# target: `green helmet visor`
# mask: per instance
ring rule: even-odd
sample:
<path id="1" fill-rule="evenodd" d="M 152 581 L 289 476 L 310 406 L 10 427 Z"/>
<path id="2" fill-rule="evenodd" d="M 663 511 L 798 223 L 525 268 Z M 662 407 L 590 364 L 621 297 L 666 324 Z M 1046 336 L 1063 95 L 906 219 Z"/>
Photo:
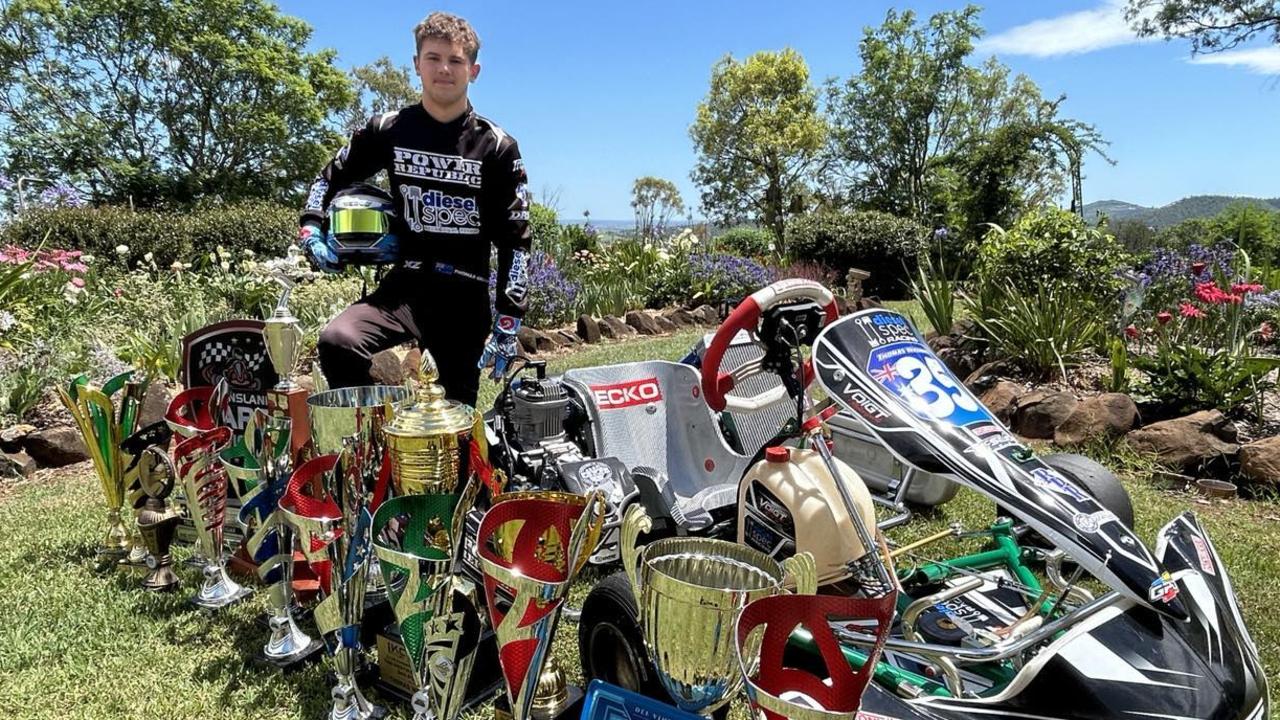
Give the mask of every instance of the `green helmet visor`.
<path id="1" fill-rule="evenodd" d="M 389 231 L 387 215 L 379 209 L 371 208 L 339 208 L 332 211 L 330 221 L 330 230 L 335 236 L 352 235 L 383 235 Z"/>

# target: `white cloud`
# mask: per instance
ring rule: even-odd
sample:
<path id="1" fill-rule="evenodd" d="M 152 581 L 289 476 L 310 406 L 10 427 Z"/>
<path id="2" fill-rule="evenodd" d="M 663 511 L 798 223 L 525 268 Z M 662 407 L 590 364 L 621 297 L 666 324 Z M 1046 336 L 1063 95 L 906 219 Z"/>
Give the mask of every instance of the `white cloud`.
<path id="1" fill-rule="evenodd" d="M 1259 48 L 1230 50 L 1221 52 L 1196 55 L 1189 60 L 1195 64 L 1202 64 L 1236 66 L 1242 67 L 1253 73 L 1271 75 L 1280 74 L 1280 47 L 1272 46 Z"/>
<path id="2" fill-rule="evenodd" d="M 1098 7 L 1034 21 L 1008 29 L 980 41 L 977 49 L 984 54 L 997 53 L 1038 57 L 1050 57 L 1086 53 L 1106 48 L 1142 42 L 1124 19 L 1124 0 L 1109 0 Z"/>

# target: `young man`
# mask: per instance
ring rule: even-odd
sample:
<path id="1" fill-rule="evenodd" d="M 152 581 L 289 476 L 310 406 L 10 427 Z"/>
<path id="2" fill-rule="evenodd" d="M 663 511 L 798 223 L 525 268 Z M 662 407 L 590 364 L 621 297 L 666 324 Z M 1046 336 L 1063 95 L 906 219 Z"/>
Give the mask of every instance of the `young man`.
<path id="1" fill-rule="evenodd" d="M 441 380 L 449 398 L 474 406 L 481 369 L 492 359 L 494 379 L 500 379 L 517 350 L 516 335 L 526 303 L 531 238 L 525 172 L 516 141 L 493 122 L 476 114 L 467 99 L 468 86 L 480 73 L 478 36 L 464 19 L 437 11 L 415 27 L 415 69 L 422 83 L 422 103 L 372 118 L 321 172 L 312 185 L 301 219 L 300 243 L 314 266 L 326 270 L 336 269 L 338 257 L 320 229 L 335 194 L 384 170 L 389 176 L 396 212 L 390 230 L 398 239 L 399 259 L 374 292 L 346 309 L 321 331 L 318 348 L 321 367 L 332 388 L 369 384 L 372 355 L 412 338 L 431 352 L 439 365 Z M 491 244 L 497 248 L 496 318 L 491 318 L 488 290 Z"/>

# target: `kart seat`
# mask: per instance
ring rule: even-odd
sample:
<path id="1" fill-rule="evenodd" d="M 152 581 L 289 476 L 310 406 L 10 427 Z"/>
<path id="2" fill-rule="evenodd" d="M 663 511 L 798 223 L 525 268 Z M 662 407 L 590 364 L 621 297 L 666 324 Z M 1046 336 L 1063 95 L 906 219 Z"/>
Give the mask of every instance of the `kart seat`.
<path id="1" fill-rule="evenodd" d="M 703 529 L 712 522 L 710 511 L 737 503 L 737 484 L 751 458 L 737 454 L 724 442 L 715 416 L 702 399 L 699 371 L 688 365 L 666 361 L 647 361 L 569 370 L 563 376 L 564 382 L 583 398 L 591 423 L 591 438 L 596 456 L 617 456 L 639 479 L 650 478 L 670 507 L 671 516 L 687 530 Z"/>

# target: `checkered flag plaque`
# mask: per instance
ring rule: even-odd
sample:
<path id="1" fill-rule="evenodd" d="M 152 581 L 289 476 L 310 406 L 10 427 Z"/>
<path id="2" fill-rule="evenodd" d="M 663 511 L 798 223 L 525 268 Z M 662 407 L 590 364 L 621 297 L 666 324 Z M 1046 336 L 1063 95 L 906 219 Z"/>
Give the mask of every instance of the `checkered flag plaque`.
<path id="1" fill-rule="evenodd" d="M 223 365 L 238 353 L 242 354 L 243 359 L 248 369 L 255 373 L 259 370 L 267 359 L 265 350 L 254 350 L 246 352 L 235 339 L 230 342 L 216 341 L 206 343 L 201 350 L 197 365 L 199 367 L 208 367 L 212 365 Z"/>

